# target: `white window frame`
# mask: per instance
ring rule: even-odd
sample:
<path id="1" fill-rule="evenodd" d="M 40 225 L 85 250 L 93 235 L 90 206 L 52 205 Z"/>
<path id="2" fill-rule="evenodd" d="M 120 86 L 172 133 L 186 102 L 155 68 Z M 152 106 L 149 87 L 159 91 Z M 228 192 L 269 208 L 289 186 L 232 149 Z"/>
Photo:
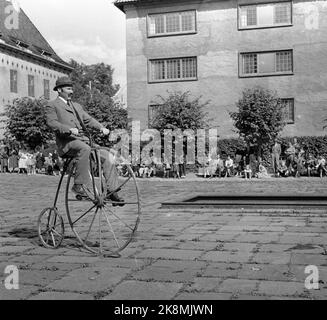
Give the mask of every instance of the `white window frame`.
<path id="1" fill-rule="evenodd" d="M 193 57 L 183 57 L 171 58 L 153 59 L 149 59 L 148 66 L 148 82 L 150 83 L 171 82 L 194 81 L 198 80 L 198 61 L 196 56 L 191 56 Z M 180 77 L 178 78 L 167 78 L 167 66 L 168 62 L 173 60 L 179 60 L 180 62 Z M 195 61 L 195 76 L 191 77 L 183 77 L 183 60 L 186 59 L 194 59 Z M 153 76 L 153 62 L 164 62 L 164 78 L 162 79 L 153 79 L 152 74 Z"/>
<path id="2" fill-rule="evenodd" d="M 262 51 L 250 52 L 243 52 L 239 53 L 239 78 L 256 77 L 272 76 L 293 75 L 294 73 L 294 59 L 293 50 L 291 49 L 287 49 L 283 50 Z M 260 65 L 259 58 L 260 54 L 266 54 L 268 53 L 275 54 L 275 71 L 273 72 L 260 73 L 259 67 Z M 283 71 L 276 71 L 277 69 L 277 64 L 276 57 L 278 53 L 283 53 L 286 52 L 290 52 L 291 56 L 291 70 Z M 244 62 L 243 57 L 246 55 L 257 55 L 256 61 L 257 65 L 256 66 L 257 72 L 253 73 L 244 73 Z"/>
<path id="3" fill-rule="evenodd" d="M 285 0 L 286 1 L 275 2 L 273 1 L 264 3 L 250 4 L 252 3 L 247 4 L 243 4 L 238 6 L 238 29 L 241 30 L 253 29 L 270 28 L 279 27 L 292 26 L 293 24 L 293 1 L 289 1 Z M 243 26 L 242 23 L 242 9 L 248 7 L 252 7 L 256 8 L 270 5 L 274 5 L 277 6 L 282 4 L 289 4 L 290 6 L 290 20 L 289 22 L 277 23 L 275 21 L 275 9 L 273 15 L 273 20 L 272 24 L 263 24 L 259 25 L 258 22 L 258 14 L 257 17 L 257 24 L 255 25 L 249 25 Z"/>
<path id="4" fill-rule="evenodd" d="M 29 97 L 33 97 L 34 99 L 35 95 L 35 77 L 34 75 L 30 75 L 29 73 L 28 78 L 28 95 Z M 30 85 L 30 79 L 33 80 L 33 86 Z"/>
<path id="5" fill-rule="evenodd" d="M 10 92 L 13 93 L 18 93 L 18 71 L 14 69 L 10 69 Z M 14 77 L 15 75 L 15 79 Z"/>
<path id="6" fill-rule="evenodd" d="M 287 114 L 288 116 L 286 120 L 286 123 L 289 124 L 295 124 L 295 99 L 293 98 L 281 98 L 283 104 L 284 103 L 288 102 L 290 101 L 292 105 L 293 109 L 293 117 L 294 118 L 290 119 L 289 109 Z"/>
<path id="7" fill-rule="evenodd" d="M 170 12 L 158 13 L 148 14 L 147 19 L 147 34 L 149 38 L 154 37 L 172 36 L 177 35 L 182 35 L 193 34 L 197 33 L 197 11 L 193 9 L 191 10 L 176 11 Z M 182 28 L 182 14 L 187 12 L 193 12 L 194 14 L 194 28 L 193 30 L 189 30 L 183 31 Z M 163 25 L 164 23 L 164 32 L 160 33 L 151 33 L 151 18 L 155 16 L 163 16 L 164 20 Z M 167 32 L 167 16 L 169 15 L 173 15 L 175 14 L 179 14 L 179 22 L 180 30 L 175 32 Z"/>

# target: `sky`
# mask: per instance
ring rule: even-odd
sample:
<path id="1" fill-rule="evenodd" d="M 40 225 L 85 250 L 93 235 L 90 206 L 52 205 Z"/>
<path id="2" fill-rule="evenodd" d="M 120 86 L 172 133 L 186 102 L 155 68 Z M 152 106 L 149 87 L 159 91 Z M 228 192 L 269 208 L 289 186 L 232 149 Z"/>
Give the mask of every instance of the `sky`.
<path id="1" fill-rule="evenodd" d="M 59 56 L 66 61 L 73 59 L 80 63 L 91 64 L 103 62 L 110 65 L 115 69 L 114 74 L 114 81 L 122 86 L 126 85 L 126 57 L 125 14 L 113 5 L 113 0 L 15 0 L 29 17 Z"/>

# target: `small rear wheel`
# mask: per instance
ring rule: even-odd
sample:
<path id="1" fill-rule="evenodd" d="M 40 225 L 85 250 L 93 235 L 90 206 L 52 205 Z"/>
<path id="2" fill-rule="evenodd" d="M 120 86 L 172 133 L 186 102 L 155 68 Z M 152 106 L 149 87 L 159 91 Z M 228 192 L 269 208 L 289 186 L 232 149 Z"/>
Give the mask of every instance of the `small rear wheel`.
<path id="1" fill-rule="evenodd" d="M 58 248 L 61 244 L 64 238 L 65 229 L 64 228 L 64 222 L 62 216 L 58 212 L 56 208 L 45 208 L 41 213 L 38 219 L 38 235 L 41 242 L 43 246 L 50 249 L 54 249 Z"/>

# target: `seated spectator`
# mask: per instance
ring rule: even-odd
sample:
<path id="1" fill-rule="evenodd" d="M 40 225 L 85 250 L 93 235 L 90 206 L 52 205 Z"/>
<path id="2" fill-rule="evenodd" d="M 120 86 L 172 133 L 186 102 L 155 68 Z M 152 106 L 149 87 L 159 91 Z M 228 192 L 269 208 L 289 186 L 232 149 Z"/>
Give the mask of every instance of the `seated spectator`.
<path id="1" fill-rule="evenodd" d="M 326 177 L 327 174 L 326 163 L 326 162 L 325 158 L 321 156 L 318 157 L 318 162 L 316 166 L 316 170 L 318 171 L 320 178 L 322 178 L 324 173 Z"/>
<path id="2" fill-rule="evenodd" d="M 310 177 L 313 172 L 316 168 L 317 162 L 315 158 L 314 158 L 312 154 L 309 154 L 308 159 L 306 161 L 305 166 L 307 170 L 307 175 Z"/>
<path id="3" fill-rule="evenodd" d="M 280 176 L 282 177 L 286 177 L 290 174 L 289 173 L 288 169 L 286 165 L 286 161 L 285 160 L 281 160 L 280 163 L 278 170 L 278 172 L 277 176 L 280 177 Z"/>
<path id="4" fill-rule="evenodd" d="M 259 166 L 259 170 L 257 174 L 256 175 L 257 178 L 259 179 L 270 178 L 270 174 L 269 176 L 267 169 L 264 166 L 260 160 Z"/>
<path id="5" fill-rule="evenodd" d="M 247 166 L 246 164 L 244 171 L 245 179 L 250 179 L 251 181 L 252 177 L 252 170 L 249 164 Z"/>
<path id="6" fill-rule="evenodd" d="M 225 161 L 226 173 L 225 178 L 228 177 L 234 176 L 233 175 L 234 162 L 233 159 L 232 160 L 230 156 L 229 156 L 228 155 L 226 162 Z"/>
<path id="7" fill-rule="evenodd" d="M 221 159 L 219 153 L 217 156 L 217 172 L 220 179 L 222 175 L 222 173 L 224 173 L 225 168 L 223 159 Z"/>

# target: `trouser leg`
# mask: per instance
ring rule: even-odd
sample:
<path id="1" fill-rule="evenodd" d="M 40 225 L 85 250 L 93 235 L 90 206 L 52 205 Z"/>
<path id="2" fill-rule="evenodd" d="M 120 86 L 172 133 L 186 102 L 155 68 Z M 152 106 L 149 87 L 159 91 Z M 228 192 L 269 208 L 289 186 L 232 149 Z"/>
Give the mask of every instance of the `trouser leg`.
<path id="1" fill-rule="evenodd" d="M 69 143 L 69 150 L 66 156 L 73 157 L 76 159 L 76 169 L 75 176 L 74 180 L 75 184 L 88 184 L 90 180 L 89 167 L 89 161 L 90 157 L 91 149 L 87 144 L 81 141 L 77 140 L 76 140 Z"/>
<path id="2" fill-rule="evenodd" d="M 103 173 L 107 184 L 108 190 L 113 191 L 114 191 L 118 188 L 119 188 L 118 174 L 116 166 L 115 167 L 115 162 L 113 154 L 106 150 L 102 149 L 101 149 L 100 153 L 102 165 L 103 167 Z"/>

